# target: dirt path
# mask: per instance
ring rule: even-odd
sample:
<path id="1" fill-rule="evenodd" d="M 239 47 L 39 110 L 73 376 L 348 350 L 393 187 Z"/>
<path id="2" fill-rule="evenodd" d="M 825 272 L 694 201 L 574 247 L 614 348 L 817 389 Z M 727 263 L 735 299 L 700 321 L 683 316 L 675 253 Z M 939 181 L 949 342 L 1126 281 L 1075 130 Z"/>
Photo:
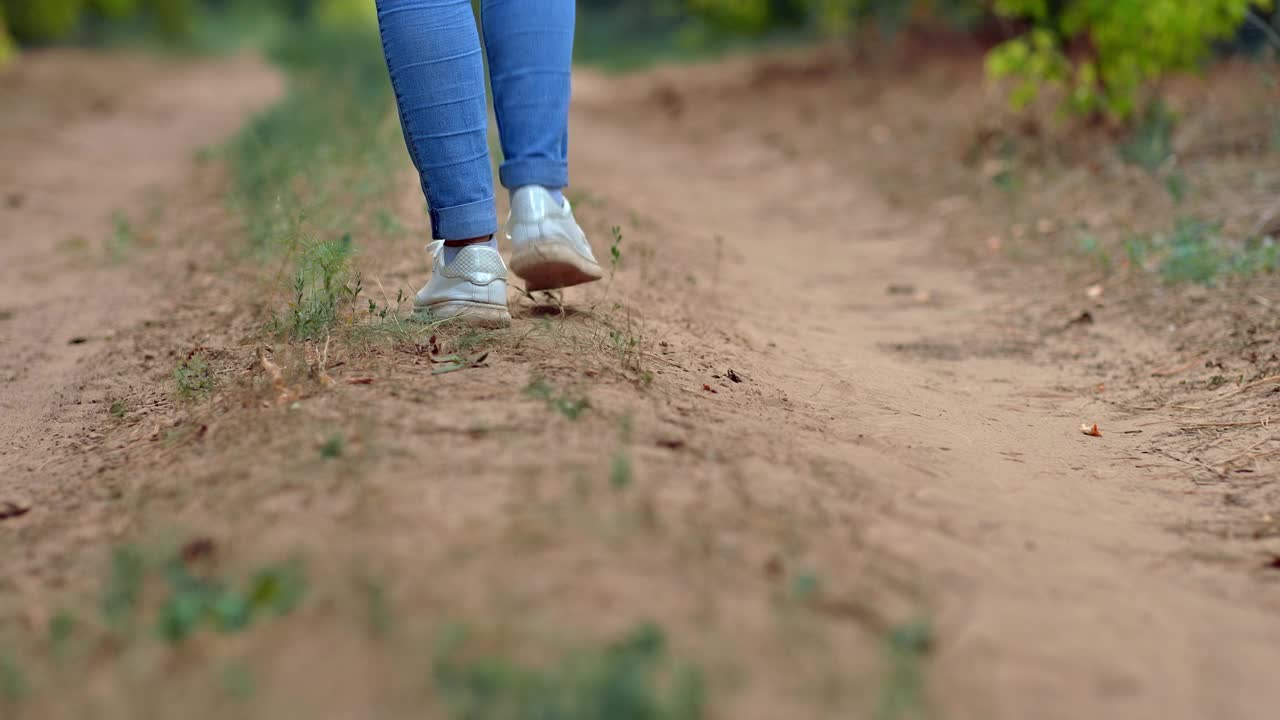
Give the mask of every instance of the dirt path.
<path id="1" fill-rule="evenodd" d="M 277 90 L 275 77 L 253 62 L 158 77 L 122 106 L 149 109 L 111 121 L 93 115 L 58 130 L 57 152 L 29 156 L 27 173 L 0 175 L 0 195 L 23 195 L 4 212 L 3 435 L 0 495 L 22 493 L 36 508 L 0 530 L 29 544 L 19 560 L 36 597 L 98 545 L 148 528 L 197 527 L 232 546 L 305 548 L 377 568 L 395 581 L 390 595 L 402 606 L 610 630 L 647 615 L 690 637 L 681 648 L 736 663 L 739 681 L 717 679 L 716 717 L 860 717 L 864 692 L 845 687 L 876 660 L 885 627 L 926 611 L 936 619 L 936 655 L 928 675 L 933 705 L 947 718 L 1263 718 L 1280 700 L 1271 672 L 1280 653 L 1277 587 L 1229 567 L 1199 562 L 1170 528 L 1195 515 L 1182 493 L 1139 467 L 1143 420 L 1069 390 L 1098 384 L 1097 364 L 1161 341 L 1126 330 L 1073 338 L 1092 363 L 1046 363 L 1032 352 L 1044 339 L 1018 323 L 1023 301 L 944 259 L 948 220 L 903 213 L 858 161 L 889 119 L 874 102 L 815 120 L 812 109 L 830 85 L 798 82 L 764 92 L 748 65 L 616 79 L 581 74 L 573 120 L 575 190 L 584 194 L 578 209 L 603 256 L 611 224 L 625 225 L 624 264 L 608 301 L 597 288 L 568 295 L 579 316 L 551 324 L 522 302 L 511 338 L 498 341 L 488 368 L 428 378 L 418 354 L 335 348 L 339 378 L 373 377 L 373 382 L 312 392 L 292 411 L 218 396 L 174 422 L 200 428 L 196 439 L 138 446 L 138 429 L 175 411 L 170 403 L 126 428 L 76 404 L 125 392 L 153 398 L 171 370 L 135 356 L 140 349 L 203 346 L 226 354 L 226 374 L 261 394 L 245 317 L 255 305 L 241 281 L 191 269 L 197 304 L 227 302 L 228 308 L 202 313 L 164 297 L 165 282 L 120 286 L 125 271 L 62 259 L 63 237 L 101 235 L 114 209 L 137 206 L 148 187 L 178 182 L 194 150 L 221 136 Z M 366 687 L 340 695 L 299 690 L 326 717 L 353 717 L 381 682 L 350 671 L 369 650 L 317 634 L 292 634 L 281 664 L 308 668 L 275 675 L 278 687 L 310 688 L 317 676 Z M 584 310 L 616 300 L 633 310 L 652 383 L 620 369 Z M 365 249 L 364 271 L 393 292 L 419 282 L 423 264 L 402 238 Z M 779 631 L 780 593 L 806 567 L 822 579 L 807 641 Z M 577 423 L 555 417 L 520 391 L 533 375 L 590 393 L 592 412 Z M 606 476 L 615 444 L 628 449 L 637 494 L 612 501 L 582 489 L 586 478 Z M 309 449 L 337 428 L 355 441 L 342 465 L 317 465 Z M 57 193 L 73 182 L 81 213 L 55 214 Z M 181 274 L 182 252 L 159 252 L 147 267 Z M 174 97 L 181 88 L 212 85 L 221 92 Z M 1081 434 L 1084 421 L 1101 423 L 1103 439 Z M 83 541 L 68 545 L 59 535 L 77 527 Z M 95 460 L 74 464 L 82 445 Z"/>
<path id="2" fill-rule="evenodd" d="M 195 154 L 233 133 L 248 117 L 280 94 L 279 75 L 260 61 L 248 58 L 226 63 L 176 62 L 166 67 L 147 57 L 116 57 L 104 62 L 92 53 L 50 52 L 31 56 L 0 85 L 0 91 L 13 102 L 0 127 L 4 163 L 0 170 L 0 197 L 6 198 L 0 234 L 0 306 L 4 312 L 0 377 L 6 388 L 0 403 L 0 435 L 7 439 L 0 457 L 0 477 L 6 478 L 6 495 L 30 497 L 33 488 L 24 486 L 52 462 L 77 453 L 76 433 L 90 417 L 90 408 L 68 413 L 68 407 L 102 399 L 82 396 L 85 381 L 107 375 L 96 344 L 157 311 L 166 285 L 128 272 L 138 253 L 155 247 L 161 240 L 131 229 L 129 218 L 166 212 L 183 218 L 181 184 L 189 180 Z M 63 88 L 62 94 L 46 94 L 49 84 Z"/>
<path id="3" fill-rule="evenodd" d="M 872 535 L 930 574 L 944 639 L 937 678 L 949 689 L 971 699 L 956 709 L 955 717 L 1186 717 L 1263 717 L 1279 696 L 1266 671 L 1280 647 L 1275 588 L 1255 597 L 1256 579 L 1206 568 L 1185 557 L 1185 541 L 1167 530 L 1197 511 L 1129 460 L 1140 449 L 1139 436 L 1121 434 L 1144 423 L 1062 390 L 1091 385 L 1099 376 L 1075 367 L 1027 362 L 1017 331 L 1006 325 L 1018 300 L 982 291 L 972 272 L 931 262 L 932 250 L 950 239 L 942 221 L 894 212 L 873 178 L 823 156 L 823 145 L 861 136 L 888 120 L 869 112 L 845 118 L 847 133 L 793 140 L 792 149 L 775 144 L 805 122 L 805 93 L 788 98 L 793 107 L 773 112 L 740 96 L 753 91 L 749 84 L 725 98 L 705 99 L 698 88 L 685 95 L 690 111 L 677 120 L 628 113 L 583 113 L 577 128 L 579 179 L 608 197 L 626 197 L 638 211 L 660 219 L 661 253 L 682 252 L 685 267 L 712 262 L 711 237 L 723 236 L 730 257 L 708 302 L 685 310 L 707 324 L 738 329 L 757 353 L 758 373 L 805 408 L 804 416 L 778 418 L 777 442 L 803 437 L 849 468 L 886 503 Z M 1121 333 L 1121 343 L 1094 348 L 1095 363 L 1154 340 Z M 924 303 L 887 294 L 889 285 L 925 288 L 934 298 Z M 1112 430 L 1103 439 L 1087 437 L 1078 428 L 1085 419 Z"/>

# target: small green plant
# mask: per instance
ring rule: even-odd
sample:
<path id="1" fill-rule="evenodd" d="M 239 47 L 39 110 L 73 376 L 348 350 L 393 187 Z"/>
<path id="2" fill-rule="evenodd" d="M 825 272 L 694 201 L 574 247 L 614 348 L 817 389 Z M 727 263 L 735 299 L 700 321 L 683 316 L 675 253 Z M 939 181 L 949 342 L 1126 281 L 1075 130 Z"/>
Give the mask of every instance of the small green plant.
<path id="1" fill-rule="evenodd" d="M 108 259 L 114 263 L 123 262 L 136 246 L 136 235 L 128 218 L 122 212 L 116 211 L 112 216 L 112 231 L 106 244 Z"/>
<path id="2" fill-rule="evenodd" d="M 174 371 L 174 376 L 179 397 L 185 400 L 192 400 L 206 397 L 213 390 L 215 383 L 210 367 L 202 354 L 198 352 L 193 352 L 180 363 Z"/>
<path id="3" fill-rule="evenodd" d="M 524 390 L 527 396 L 544 401 L 549 408 L 559 413 L 570 420 L 577 420 L 590 406 L 588 399 L 584 397 L 571 397 L 566 394 L 557 393 L 551 385 L 541 378 L 534 378 Z"/>
<path id="4" fill-rule="evenodd" d="M 1120 146 L 1121 157 L 1128 162 L 1142 167 L 1152 172 L 1158 170 L 1174 154 L 1173 141 L 1173 134 L 1177 121 L 1176 117 L 1163 101 L 1158 98 L 1149 103 L 1126 140 Z"/>
<path id="5" fill-rule="evenodd" d="M 1009 196 L 1016 196 L 1021 186 L 1017 175 L 1012 168 L 1007 167 L 995 173 L 992 177 L 992 182 L 1004 193 Z"/>
<path id="6" fill-rule="evenodd" d="M 1257 238 L 1242 242 L 1233 242 L 1224 237 L 1222 224 L 1189 217 L 1177 219 L 1172 233 L 1131 237 L 1124 242 L 1125 252 L 1132 267 L 1157 271 L 1167 283 L 1191 282 L 1206 285 L 1214 285 L 1223 276 L 1245 277 L 1261 273 L 1273 273 L 1280 269 L 1280 246 L 1273 237 Z"/>
<path id="7" fill-rule="evenodd" d="M 1184 218 L 1177 222 L 1172 236 L 1167 243 L 1165 255 L 1160 265 L 1161 275 L 1169 282 L 1194 282 L 1202 284 L 1213 284 L 1222 268 L 1222 261 L 1219 255 L 1219 242 L 1217 237 L 1222 225 Z"/>
<path id="8" fill-rule="evenodd" d="M 1138 269 L 1146 269 L 1148 259 L 1151 253 L 1150 239 L 1142 237 L 1132 237 L 1126 239 L 1123 245 L 1126 257 L 1131 268 Z"/>
<path id="9" fill-rule="evenodd" d="M 258 571 L 242 589 L 228 582 L 195 574 L 182 557 L 177 555 L 164 565 L 164 574 L 170 590 L 159 611 L 159 630 L 161 637 L 172 643 L 181 643 L 205 626 L 222 633 L 241 632 L 262 614 L 284 615 L 295 609 L 306 587 L 301 565 L 294 563 L 266 567 Z"/>
<path id="10" fill-rule="evenodd" d="M 881 692 L 875 716 L 876 720 L 905 720 L 911 718 L 923 720 L 932 716 L 926 695 L 925 678 L 925 661 L 935 645 L 932 625 L 926 621 L 916 621 L 894 627 L 890 632 L 887 644 L 887 673 Z"/>
<path id="11" fill-rule="evenodd" d="M 340 457 L 344 454 L 345 444 L 345 438 L 340 434 L 334 434 L 323 443 L 320 447 L 320 453 L 323 458 L 328 459 L 335 459 Z"/>
<path id="12" fill-rule="evenodd" d="M 633 473 L 630 459 L 628 453 L 623 449 L 618 449 L 612 457 L 610 465 L 610 485 L 616 490 L 622 490 L 626 488 L 631 484 L 633 477 Z"/>
<path id="13" fill-rule="evenodd" d="M 388 302 L 384 305 L 380 305 L 371 298 L 367 299 L 368 305 L 367 309 L 370 316 L 386 322 L 389 317 L 394 320 L 398 317 L 399 309 L 403 304 L 405 300 L 405 294 L 403 289 L 398 289 L 396 299 L 394 305 Z"/>
<path id="14" fill-rule="evenodd" d="M 1112 266 L 1112 259 L 1110 254 L 1107 249 L 1097 237 L 1091 234 L 1086 234 L 1080 238 L 1080 248 L 1081 252 L 1095 261 L 1104 273 L 1109 273 Z"/>
<path id="15" fill-rule="evenodd" d="M 1220 223 L 1210 223 L 1189 218 L 1179 220 L 1169 241 L 1160 268 L 1161 275 L 1170 282 L 1191 282 L 1213 285 L 1221 274 L 1246 276 L 1262 272 L 1275 272 L 1277 268 L 1277 245 L 1273 239 L 1253 240 L 1245 242 L 1240 248 L 1230 248 L 1222 236 Z"/>
<path id="16" fill-rule="evenodd" d="M 809 601 L 815 599 L 821 591 L 822 586 L 821 579 L 817 574 L 809 571 L 804 571 L 798 573 L 793 577 L 790 590 L 793 598 L 802 601 Z"/>
<path id="17" fill-rule="evenodd" d="M 1177 117 L 1158 96 L 1149 102 L 1126 139 L 1119 146 L 1120 155 L 1125 161 L 1142 167 L 1154 175 L 1161 175 L 1165 189 L 1176 204 L 1181 204 L 1186 196 L 1188 188 L 1187 178 L 1177 165 L 1172 136 L 1177 123 Z"/>
<path id="18" fill-rule="evenodd" d="M 29 686 L 26 677 L 16 659 L 7 651 L 0 651 L 0 702 L 0 707 L 9 704 L 15 704 L 19 702 L 28 694 Z"/>
<path id="19" fill-rule="evenodd" d="M 453 717 L 459 720 L 599 720 L 604 718 L 634 720 L 698 720 L 704 716 L 705 696 L 701 675 L 695 668 L 671 665 L 662 629 L 645 623 L 618 640 L 602 647 L 567 653 L 551 668 L 535 668 L 498 656 L 469 654 L 466 629 L 459 629 L 447 639 L 435 663 L 434 679 Z"/>
<path id="20" fill-rule="evenodd" d="M 321 336 L 338 322 L 341 309 L 345 303 L 353 307 L 362 290 L 360 278 L 352 269 L 354 247 L 350 234 L 344 234 L 338 240 L 324 241 L 305 241 L 301 243 L 301 254 L 293 285 L 293 296 L 284 318 L 276 317 L 277 331 L 298 339 L 307 339 Z"/>
<path id="21" fill-rule="evenodd" d="M 132 546 L 121 546 L 112 551 L 110 563 L 110 571 L 106 589 L 100 604 L 103 617 L 107 626 L 117 632 L 126 632 L 131 629 L 131 620 L 140 600 L 145 573 L 145 561 L 140 551 Z"/>
<path id="22" fill-rule="evenodd" d="M 200 557 L 209 552 L 210 545 L 197 542 L 158 561 L 148 557 L 136 546 L 123 546 L 113 550 L 107 584 L 100 605 L 106 627 L 119 635 L 131 635 L 141 614 L 148 615 L 154 609 L 156 629 L 160 636 L 171 643 L 180 643 L 205 627 L 224 633 L 240 632 L 262 615 L 285 615 L 297 605 L 306 587 L 301 564 L 290 562 L 261 568 L 242 586 L 216 577 L 200 565 Z M 156 583 L 150 581 L 158 576 L 162 579 L 164 589 L 158 606 L 146 599 L 157 595 Z M 69 635 L 75 624 L 70 621 L 64 628 L 51 625 L 50 633 Z"/>
<path id="23" fill-rule="evenodd" d="M 113 418 L 122 419 L 128 414 L 128 407 L 126 401 L 122 399 L 113 399 L 109 406 L 109 413 Z"/>
<path id="24" fill-rule="evenodd" d="M 48 624 L 48 634 L 50 647 L 55 658 L 64 659 L 68 653 L 70 644 L 78 623 L 75 617 L 65 610 L 60 610 L 51 617 Z"/>
<path id="25" fill-rule="evenodd" d="M 621 226 L 613 226 L 611 229 L 612 242 L 610 248 L 610 271 L 603 297 L 608 297 L 613 281 L 622 258 L 621 246 L 624 238 Z"/>
<path id="26" fill-rule="evenodd" d="M 357 579 L 357 586 L 365 604 L 366 626 L 371 636 L 376 639 L 384 639 L 389 635 L 393 621 L 392 608 L 384 585 L 380 580 L 365 576 Z"/>

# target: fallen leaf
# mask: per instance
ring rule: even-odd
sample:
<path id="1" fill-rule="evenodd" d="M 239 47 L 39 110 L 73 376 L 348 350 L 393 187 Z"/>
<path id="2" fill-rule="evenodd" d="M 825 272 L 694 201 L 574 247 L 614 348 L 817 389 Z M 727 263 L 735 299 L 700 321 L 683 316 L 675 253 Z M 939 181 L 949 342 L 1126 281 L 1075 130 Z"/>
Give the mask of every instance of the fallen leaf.
<path id="1" fill-rule="evenodd" d="M 713 388 L 708 384 L 703 384 L 703 390 L 714 394 L 718 394 L 718 391 Z"/>
<path id="2" fill-rule="evenodd" d="M 359 378 L 349 378 L 344 381 L 346 384 L 359 385 L 370 385 L 374 383 L 374 378 L 370 377 L 361 377 Z"/>
<path id="3" fill-rule="evenodd" d="M 667 438 L 665 439 L 660 439 L 656 442 L 658 446 L 671 450 L 679 450 L 685 447 L 686 445 L 685 441 L 681 439 L 671 438 Z"/>
<path id="4" fill-rule="evenodd" d="M 1081 431 L 1086 435 L 1097 437 L 1102 437 L 1103 435 L 1096 423 L 1091 426 L 1088 424 L 1081 424 Z"/>
<path id="5" fill-rule="evenodd" d="M 31 508 L 28 504 L 21 504 L 11 501 L 0 501 L 0 521 L 6 520 L 23 516 L 30 512 Z"/>

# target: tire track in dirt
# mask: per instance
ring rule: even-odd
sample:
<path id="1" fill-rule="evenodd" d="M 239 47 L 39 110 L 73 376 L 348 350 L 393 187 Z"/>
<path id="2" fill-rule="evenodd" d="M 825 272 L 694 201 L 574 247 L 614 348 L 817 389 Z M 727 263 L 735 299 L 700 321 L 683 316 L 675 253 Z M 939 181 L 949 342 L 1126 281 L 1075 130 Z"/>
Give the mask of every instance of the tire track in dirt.
<path id="1" fill-rule="evenodd" d="M 890 512 L 869 535 L 923 570 L 940 618 L 942 646 L 935 677 L 947 717 L 1261 718 L 1280 696 L 1266 670 L 1280 655 L 1280 632 L 1274 588 L 1260 587 L 1255 579 L 1187 561 L 1184 541 L 1165 529 L 1196 511 L 1122 458 L 1140 449 L 1140 438 L 1113 432 L 1100 441 L 1078 431 L 1090 402 L 1056 388 L 1090 386 L 1089 374 L 1030 362 L 1005 324 L 1018 300 L 979 289 L 970 270 L 940 267 L 931 250 L 950 239 L 937 219 L 904 216 L 887 205 L 873 178 L 824 156 L 824 143 L 867 141 L 870 133 L 838 134 L 840 123 L 868 129 L 893 120 L 851 108 L 837 123 L 813 123 L 805 115 L 815 96 L 756 87 L 748 74 L 726 87 L 675 74 L 629 85 L 587 82 L 575 134 L 577 180 L 606 197 L 627 198 L 631 208 L 658 220 L 664 250 L 680 244 L 688 266 L 715 262 L 712 238 L 721 235 L 734 260 L 724 263 L 712 301 L 695 310 L 709 324 L 735 328 L 767 351 L 769 380 L 806 405 L 831 458 L 860 469 Z M 928 288 L 934 300 L 907 303 L 885 292 L 893 284 Z M 1118 413 L 1088 419 L 1117 430 L 1141 424 Z M 1125 353 L 1134 342 L 1157 343 L 1129 335 L 1123 343 L 1095 348 L 1100 357 Z M 779 443 L 793 433 L 786 425 L 778 427 Z M 858 156 L 845 146 L 839 157 Z"/>
<path id="2" fill-rule="evenodd" d="M 241 126 L 250 112 L 263 108 L 282 92 L 279 74 L 258 58 L 242 57 L 227 61 L 156 60 L 151 57 L 60 50 L 29 53 L 0 80 L 0 199 L 0 307 L 6 319 L 0 325 L 0 498 L 29 502 L 53 489 L 51 463 L 85 461 L 84 429 L 93 427 L 109 399 L 85 392 L 87 383 L 100 385 L 123 366 L 100 349 L 114 333 L 149 318 L 162 319 L 172 300 L 162 295 L 186 267 L 179 251 L 158 266 L 147 254 L 161 245 L 156 220 L 186 220 L 201 210 L 181 206 L 191 196 L 182 192 L 197 153 L 224 139 Z"/>

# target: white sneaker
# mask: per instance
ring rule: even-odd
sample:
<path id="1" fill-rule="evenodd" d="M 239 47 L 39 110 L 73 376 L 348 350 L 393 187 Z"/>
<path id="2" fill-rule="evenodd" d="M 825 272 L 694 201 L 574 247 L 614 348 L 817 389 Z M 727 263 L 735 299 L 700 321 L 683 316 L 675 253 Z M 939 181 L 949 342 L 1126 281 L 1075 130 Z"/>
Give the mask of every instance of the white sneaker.
<path id="1" fill-rule="evenodd" d="M 506 327 L 512 322 L 507 305 L 507 269 L 499 253 L 487 245 L 470 245 L 462 248 L 452 262 L 446 265 L 443 256 L 444 240 L 437 240 L 426 246 L 433 259 L 433 272 L 429 282 L 418 293 L 415 300 L 415 310 L 428 313 L 436 319 L 460 318 L 469 323 L 490 327 Z"/>
<path id="2" fill-rule="evenodd" d="M 528 292 L 556 289 L 599 280 L 605 275 L 594 257 L 586 236 L 575 220 L 568 199 L 559 206 L 549 191 L 539 186 L 527 186 L 517 190 L 512 196 L 510 216 L 507 223 L 506 236 L 513 246 L 511 269 L 526 281 Z"/>

